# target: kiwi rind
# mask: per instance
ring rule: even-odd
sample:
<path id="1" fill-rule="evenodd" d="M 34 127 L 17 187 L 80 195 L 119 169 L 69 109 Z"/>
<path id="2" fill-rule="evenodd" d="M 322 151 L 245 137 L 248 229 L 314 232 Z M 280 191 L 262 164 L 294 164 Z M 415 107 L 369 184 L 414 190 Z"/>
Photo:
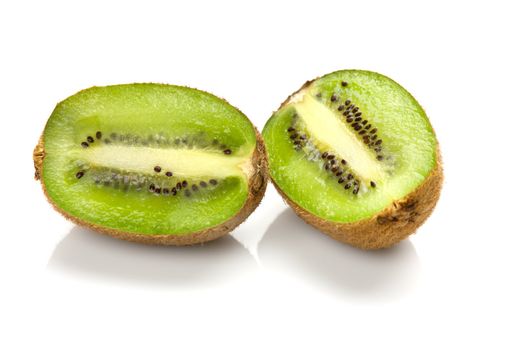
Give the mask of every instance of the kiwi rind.
<path id="1" fill-rule="evenodd" d="M 121 231 L 87 222 L 71 215 L 56 205 L 52 200 L 47 193 L 45 184 L 42 175 L 44 170 L 43 165 L 43 160 L 45 157 L 45 141 L 42 134 L 33 152 L 33 158 L 35 170 L 35 179 L 40 180 L 44 194 L 53 208 L 69 220 L 77 224 L 91 229 L 97 232 L 116 238 L 128 241 L 154 245 L 172 245 L 179 246 L 199 244 L 219 238 L 230 232 L 244 221 L 255 209 L 259 204 L 263 197 L 266 189 L 268 178 L 267 163 L 267 156 L 263 140 L 260 134 L 254 126 L 256 137 L 256 145 L 251 160 L 253 167 L 255 170 L 248 181 L 249 190 L 247 198 L 243 206 L 236 215 L 220 225 L 215 226 L 199 231 L 183 235 L 172 235 L 168 234 L 154 235 L 141 234 Z"/>
<path id="2" fill-rule="evenodd" d="M 443 180 L 443 173 L 439 148 L 436 152 L 436 166 L 422 184 L 415 190 L 404 198 L 394 201 L 391 205 L 369 219 L 348 223 L 333 222 L 319 217 L 306 210 L 290 199 L 279 187 L 272 178 L 272 183 L 284 200 L 295 212 L 301 218 L 307 223 L 340 242 L 346 243 L 361 249 L 369 250 L 387 248 L 391 247 L 415 232 L 417 228 L 423 224 L 433 211 L 439 198 Z"/>
<path id="3" fill-rule="evenodd" d="M 435 157 L 435 163 L 434 167 L 424 181 L 413 191 L 404 197 L 394 201 L 387 207 L 370 218 L 348 223 L 326 220 L 308 211 L 289 198 L 279 186 L 269 171 L 271 181 L 278 192 L 299 217 L 312 226 L 336 240 L 364 250 L 371 250 L 389 248 L 412 234 L 423 224 L 433 211 L 439 199 L 444 177 L 439 144 L 436 140 Z M 290 95 L 282 102 L 277 111 L 288 105 L 293 96 L 309 86 L 315 81 L 325 76 L 325 75 L 307 81 L 297 90 Z M 334 74 L 342 71 L 336 71 L 328 74 Z"/>

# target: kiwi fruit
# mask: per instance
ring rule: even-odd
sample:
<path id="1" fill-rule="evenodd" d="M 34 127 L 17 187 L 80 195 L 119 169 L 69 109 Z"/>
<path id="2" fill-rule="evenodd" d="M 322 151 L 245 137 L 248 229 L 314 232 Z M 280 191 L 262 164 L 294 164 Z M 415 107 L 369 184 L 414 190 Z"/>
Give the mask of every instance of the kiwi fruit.
<path id="1" fill-rule="evenodd" d="M 50 116 L 33 155 L 36 179 L 40 180 L 45 194 L 55 209 L 74 222 L 120 239 L 152 244 L 173 245 L 188 245 L 212 240 L 226 234 L 246 219 L 262 199 L 267 184 L 267 160 L 261 136 L 246 116 L 225 101 L 211 94 L 191 88 L 159 84 L 127 84 L 86 89 L 60 102 Z"/>
<path id="2" fill-rule="evenodd" d="M 439 146 L 433 129 L 423 109 L 409 92 L 388 77 L 374 72 L 358 70 L 341 70 L 326 75 L 306 83 L 286 100 L 267 122 L 262 133 L 267 149 L 270 175 L 277 190 L 301 218 L 321 231 L 340 241 L 365 249 L 375 249 L 388 247 L 405 238 L 416 230 L 432 212 L 440 195 L 443 177 Z"/>

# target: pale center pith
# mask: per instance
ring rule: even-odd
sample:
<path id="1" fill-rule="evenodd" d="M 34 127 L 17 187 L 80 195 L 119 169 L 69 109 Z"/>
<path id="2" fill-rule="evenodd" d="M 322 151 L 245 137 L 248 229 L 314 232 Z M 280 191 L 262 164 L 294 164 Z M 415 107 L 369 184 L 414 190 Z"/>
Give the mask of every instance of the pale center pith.
<path id="1" fill-rule="evenodd" d="M 90 147 L 79 152 L 78 157 L 93 167 L 110 168 L 127 172 L 147 174 L 153 173 L 155 167 L 159 166 L 166 171 L 170 171 L 175 177 L 208 177 L 225 178 L 231 176 L 244 176 L 249 178 L 253 171 L 250 157 L 240 157 L 232 155 L 226 156 L 222 153 L 206 151 L 195 149 L 179 149 L 140 147 L 133 147 L 117 145 L 105 145 L 101 147 Z"/>
<path id="2" fill-rule="evenodd" d="M 385 178 L 385 173 L 380 163 L 376 160 L 375 155 L 345 124 L 332 110 L 316 99 L 305 90 L 299 92 L 290 99 L 290 104 L 292 104 L 305 126 L 310 136 L 328 147 L 335 153 L 348 162 L 353 172 L 360 178 L 366 182 L 373 181 L 379 181 Z"/>

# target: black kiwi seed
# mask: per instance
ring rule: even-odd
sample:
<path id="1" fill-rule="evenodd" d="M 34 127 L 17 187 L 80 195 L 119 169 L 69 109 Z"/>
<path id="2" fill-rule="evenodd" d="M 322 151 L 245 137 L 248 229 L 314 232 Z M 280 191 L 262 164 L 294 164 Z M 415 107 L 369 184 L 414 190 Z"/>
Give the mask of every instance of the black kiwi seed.
<path id="1" fill-rule="evenodd" d="M 164 188 L 163 191 L 164 194 L 169 194 L 169 192 L 170 192 L 168 188 Z"/>
<path id="2" fill-rule="evenodd" d="M 349 116 L 349 111 L 345 111 L 343 114 L 343 116 Z"/>
<path id="3" fill-rule="evenodd" d="M 347 164 L 347 161 L 344 159 L 342 159 L 341 162 L 344 166 L 345 165 Z"/>
<path id="4" fill-rule="evenodd" d="M 225 149 L 223 152 L 224 154 L 229 155 L 233 152 L 229 149 Z"/>
<path id="5" fill-rule="evenodd" d="M 343 174 L 343 170 L 342 172 L 341 170 L 337 172 L 336 175 L 337 176 L 341 176 Z"/>
<path id="6" fill-rule="evenodd" d="M 345 103 L 346 107 L 347 106 L 352 102 L 350 100 L 346 100 Z"/>
<path id="7" fill-rule="evenodd" d="M 371 141 L 367 138 L 364 138 L 364 143 L 368 145 L 370 142 Z"/>
<path id="8" fill-rule="evenodd" d="M 293 139 L 297 138 L 298 134 L 295 133 L 291 135 L 290 138 Z"/>
<path id="9" fill-rule="evenodd" d="M 365 134 L 366 132 L 366 130 L 362 130 L 358 133 L 361 135 Z"/>
<path id="10" fill-rule="evenodd" d="M 79 179 L 83 177 L 84 173 L 85 172 L 80 171 L 76 173 L 76 178 Z"/>
<path id="11" fill-rule="evenodd" d="M 375 144 L 376 145 L 381 145 L 382 144 L 382 140 L 380 139 L 376 141 Z"/>
<path id="12" fill-rule="evenodd" d="M 289 132 L 292 132 L 296 130 L 292 127 L 290 127 L 286 130 Z"/>
<path id="13" fill-rule="evenodd" d="M 81 145 L 84 149 L 85 148 L 89 147 L 89 144 L 86 142 L 82 142 Z"/>
<path id="14" fill-rule="evenodd" d="M 207 183 L 203 181 L 199 181 L 201 182 L 199 183 L 201 187 L 205 188 L 206 186 L 207 188 Z"/>
<path id="15" fill-rule="evenodd" d="M 173 173 L 169 171 L 164 174 L 168 177 L 174 176 L 173 175 Z"/>
<path id="16" fill-rule="evenodd" d="M 375 133 L 371 138 L 371 140 L 376 140 L 377 136 Z"/>
<path id="17" fill-rule="evenodd" d="M 330 99 L 333 103 L 334 102 L 337 100 L 337 96 L 334 94 L 333 94 Z"/>
<path id="18" fill-rule="evenodd" d="M 376 187 L 376 183 L 373 181 L 371 181 L 370 184 L 372 188 L 375 188 Z"/>
<path id="19" fill-rule="evenodd" d="M 338 108 L 338 111 L 342 111 L 344 108 L 343 104 L 342 106 L 341 104 Z"/>
<path id="20" fill-rule="evenodd" d="M 367 124 L 369 125 L 366 125 L 365 129 L 368 129 L 366 130 L 370 129 L 371 125 L 372 124 Z M 364 122 L 363 123 L 364 125 Z"/>
<path id="21" fill-rule="evenodd" d="M 335 158 L 335 155 L 329 154 L 327 157 L 327 159 L 331 160 Z"/>
<path id="22" fill-rule="evenodd" d="M 380 161 L 383 160 L 383 156 L 381 155 L 379 155 L 375 158 Z"/>
<path id="23" fill-rule="evenodd" d="M 161 190 L 160 187 L 156 187 L 158 188 L 155 188 L 155 193 L 160 194 Z"/>
<path id="24" fill-rule="evenodd" d="M 348 174 L 347 177 L 348 181 L 349 180 L 353 179 L 353 175 L 352 174 Z"/>
<path id="25" fill-rule="evenodd" d="M 346 119 L 347 123 L 351 123 L 355 120 L 351 117 L 350 117 Z"/>
<path id="26" fill-rule="evenodd" d="M 355 195 L 357 195 L 359 191 L 359 187 L 357 186 L 356 186 L 353 191 L 352 193 Z"/>
<path id="27" fill-rule="evenodd" d="M 356 116 L 361 116 L 362 114 L 363 113 L 360 112 L 356 113 Z"/>
<path id="28" fill-rule="evenodd" d="M 330 168 L 330 164 L 328 163 L 326 163 L 324 167 L 325 170 L 328 170 Z"/>
<path id="29" fill-rule="evenodd" d="M 198 186 L 194 184 L 191 186 L 191 187 L 193 191 L 198 191 Z"/>
<path id="30" fill-rule="evenodd" d="M 191 195 L 191 193 L 187 188 L 184 193 L 186 197 L 190 197 Z"/>
<path id="31" fill-rule="evenodd" d="M 333 173 L 337 173 L 339 171 L 339 167 L 333 167 L 332 170 Z"/>
<path id="32" fill-rule="evenodd" d="M 153 184 L 152 183 L 149 187 L 149 192 L 154 192 L 155 190 L 155 185 Z"/>
<path id="33" fill-rule="evenodd" d="M 213 179 L 212 179 L 208 182 L 210 182 L 210 184 L 214 186 L 217 185 L 217 180 Z"/>
<path id="34" fill-rule="evenodd" d="M 349 183 L 348 183 L 343 187 L 347 190 L 351 188 L 351 184 Z"/>
<path id="35" fill-rule="evenodd" d="M 177 190 L 176 187 L 173 187 L 171 191 L 174 196 L 177 194 Z"/>
<path id="36" fill-rule="evenodd" d="M 153 170 L 158 173 L 162 170 L 160 166 L 155 166 Z"/>
<path id="37" fill-rule="evenodd" d="M 87 136 L 87 140 L 89 143 L 93 143 L 94 142 L 94 138 L 91 136 Z"/>
<path id="38" fill-rule="evenodd" d="M 188 183 L 186 180 L 183 180 L 182 183 L 182 187 L 187 187 Z"/>
<path id="39" fill-rule="evenodd" d="M 362 127 L 360 125 L 356 125 L 358 126 L 354 127 L 355 131 L 359 131 Z"/>
<path id="40" fill-rule="evenodd" d="M 357 113 L 359 109 L 360 108 L 356 107 L 352 110 L 353 113 Z"/>
<path id="41" fill-rule="evenodd" d="M 321 158 L 325 159 L 328 155 L 327 151 L 326 153 L 325 151 L 321 156 Z"/>
<path id="42" fill-rule="evenodd" d="M 377 131 L 377 129 L 375 128 L 370 131 L 371 134 L 375 134 Z"/>
<path id="43" fill-rule="evenodd" d="M 345 87 L 349 84 L 345 81 L 342 81 L 341 84 L 344 88 Z"/>
<path id="44" fill-rule="evenodd" d="M 96 137 L 97 139 L 101 139 L 102 137 L 102 132 L 101 131 L 97 131 L 96 133 Z"/>
<path id="45" fill-rule="evenodd" d="M 182 188 L 182 185 L 179 181 L 176 185 L 176 189 L 179 190 Z"/>
<path id="46" fill-rule="evenodd" d="M 358 122 L 362 120 L 362 118 L 360 117 L 356 117 L 355 120 L 356 121 Z"/>
<path id="47" fill-rule="evenodd" d="M 340 184 L 344 182 L 345 180 L 341 177 L 340 179 L 339 177 L 338 183 L 340 183 Z"/>

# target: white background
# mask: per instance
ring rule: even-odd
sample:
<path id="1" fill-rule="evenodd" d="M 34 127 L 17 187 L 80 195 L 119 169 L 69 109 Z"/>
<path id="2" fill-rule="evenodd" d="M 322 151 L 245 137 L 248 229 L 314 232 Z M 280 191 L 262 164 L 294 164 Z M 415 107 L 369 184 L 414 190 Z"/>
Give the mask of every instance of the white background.
<path id="1" fill-rule="evenodd" d="M 524 51 L 524 12 L 519 1 L 354 2 L 306 1 L 294 2 L 166 1 L 124 2 L 96 1 L 3 1 L 0 6 L 0 140 L 1 144 L 0 349 L 227 349 L 300 348 L 391 349 L 524 349 L 524 227 L 523 152 L 525 56 Z M 248 115 L 259 129 L 283 100 L 306 80 L 344 67 L 366 69 L 386 74 L 407 88 L 425 108 L 441 142 L 446 178 L 440 202 L 433 215 L 416 235 L 388 251 L 364 252 L 334 241 L 304 224 L 288 209 L 271 186 L 258 210 L 230 236 L 206 245 L 186 248 L 141 246 L 101 236 L 66 221 L 49 206 L 33 178 L 32 150 L 55 104 L 84 87 L 133 82 L 159 82 L 198 87 L 225 98 Z"/>

